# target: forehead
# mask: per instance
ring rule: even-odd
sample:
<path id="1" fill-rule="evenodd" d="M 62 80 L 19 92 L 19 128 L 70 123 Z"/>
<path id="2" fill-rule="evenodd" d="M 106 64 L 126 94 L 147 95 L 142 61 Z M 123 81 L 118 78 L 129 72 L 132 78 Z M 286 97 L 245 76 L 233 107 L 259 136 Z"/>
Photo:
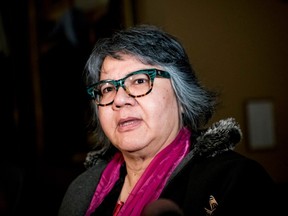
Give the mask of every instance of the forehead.
<path id="1" fill-rule="evenodd" d="M 135 57 L 130 55 L 123 55 L 122 54 L 121 59 L 116 59 L 112 57 L 108 56 L 104 59 L 101 69 L 100 76 L 100 80 L 109 79 L 113 79 L 115 80 L 120 79 L 124 77 L 128 74 L 132 72 L 144 69 L 148 69 L 152 67 L 153 66 L 144 64 L 139 60 Z"/>

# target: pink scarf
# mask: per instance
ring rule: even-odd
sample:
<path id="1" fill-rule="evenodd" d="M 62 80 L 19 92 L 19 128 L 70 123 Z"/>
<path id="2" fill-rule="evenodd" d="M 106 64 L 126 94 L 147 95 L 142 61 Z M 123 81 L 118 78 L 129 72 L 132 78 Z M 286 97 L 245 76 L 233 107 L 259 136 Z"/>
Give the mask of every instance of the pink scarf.
<path id="1" fill-rule="evenodd" d="M 169 177 L 173 171 L 189 151 L 191 133 L 188 129 L 182 128 L 172 143 L 156 155 L 144 172 L 131 192 L 125 203 L 117 216 L 123 215 L 127 216 L 131 215 L 135 216 L 139 216 L 143 208 L 149 203 L 158 199 Z M 119 178 L 120 174 L 120 168 L 124 160 L 122 154 L 120 152 L 116 153 L 103 172 L 101 178 L 85 216 L 90 216 L 101 203 Z"/>

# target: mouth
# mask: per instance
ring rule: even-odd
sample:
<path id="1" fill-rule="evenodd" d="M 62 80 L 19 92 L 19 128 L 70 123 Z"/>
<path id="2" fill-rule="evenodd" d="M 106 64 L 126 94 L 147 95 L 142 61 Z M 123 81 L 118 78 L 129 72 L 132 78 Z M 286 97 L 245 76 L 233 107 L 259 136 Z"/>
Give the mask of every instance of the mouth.
<path id="1" fill-rule="evenodd" d="M 129 118 L 125 119 L 121 119 L 118 124 L 118 129 L 121 131 L 125 131 L 134 129 L 140 125 L 141 120 L 137 118 Z"/>

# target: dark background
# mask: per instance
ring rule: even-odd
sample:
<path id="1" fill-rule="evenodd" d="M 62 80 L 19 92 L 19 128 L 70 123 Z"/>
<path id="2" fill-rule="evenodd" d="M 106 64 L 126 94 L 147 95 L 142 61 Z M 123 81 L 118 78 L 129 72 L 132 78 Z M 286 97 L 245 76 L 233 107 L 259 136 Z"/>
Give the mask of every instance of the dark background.
<path id="1" fill-rule="evenodd" d="M 0 2 L 1 33 L 0 68 L 1 75 L 0 94 L 1 136 L 0 153 L 1 167 L 0 182 L 0 215 L 56 215 L 63 196 L 69 183 L 84 169 L 83 163 L 86 153 L 89 149 L 86 136 L 85 120 L 85 112 L 88 102 L 81 75 L 86 61 L 95 43 L 99 38 L 110 35 L 115 30 L 123 27 L 122 1 L 114 0 L 108 1 L 107 5 L 85 11 L 74 6 L 72 1 L 42 1 L 10 0 Z"/>

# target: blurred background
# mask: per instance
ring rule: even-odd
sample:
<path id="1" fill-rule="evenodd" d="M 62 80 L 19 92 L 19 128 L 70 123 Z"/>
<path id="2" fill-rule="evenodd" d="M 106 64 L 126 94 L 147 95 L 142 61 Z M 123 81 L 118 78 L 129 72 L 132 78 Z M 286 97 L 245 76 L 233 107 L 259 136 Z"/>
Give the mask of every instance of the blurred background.
<path id="1" fill-rule="evenodd" d="M 0 157 L 0 215 L 14 215 L 23 214 L 49 216 L 56 215 L 62 198 L 69 183 L 84 170 L 83 162 L 89 148 L 85 128 L 85 111 L 87 100 L 81 78 L 83 68 L 95 42 L 102 37 L 108 36 L 116 30 L 143 23 L 157 25 L 178 37 L 185 47 L 200 80 L 207 87 L 221 92 L 221 103 L 211 123 L 224 118 L 234 117 L 242 127 L 243 139 L 235 150 L 255 160 L 263 165 L 278 185 L 281 194 L 288 192 L 288 143 L 287 139 L 288 103 L 288 0 L 220 0 L 216 1 L 200 0 L 56 0 L 0 0 L 0 101 L 1 128 Z"/>

